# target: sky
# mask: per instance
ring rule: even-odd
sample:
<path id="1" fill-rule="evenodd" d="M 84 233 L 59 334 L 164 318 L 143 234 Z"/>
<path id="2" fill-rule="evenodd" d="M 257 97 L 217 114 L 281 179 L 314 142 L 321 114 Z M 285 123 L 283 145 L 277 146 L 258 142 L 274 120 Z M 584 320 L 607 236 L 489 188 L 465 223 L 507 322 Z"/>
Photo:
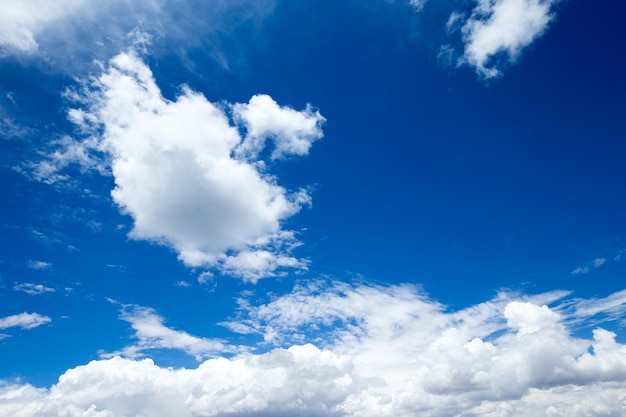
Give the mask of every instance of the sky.
<path id="1" fill-rule="evenodd" d="M 598 5 L 582 0 L 169 0 L 66 0 L 54 2 L 0 0 L 0 285 L 0 415 L 22 417 L 379 416 L 591 417 L 626 416 L 626 70 L 626 2 L 611 0 Z"/>

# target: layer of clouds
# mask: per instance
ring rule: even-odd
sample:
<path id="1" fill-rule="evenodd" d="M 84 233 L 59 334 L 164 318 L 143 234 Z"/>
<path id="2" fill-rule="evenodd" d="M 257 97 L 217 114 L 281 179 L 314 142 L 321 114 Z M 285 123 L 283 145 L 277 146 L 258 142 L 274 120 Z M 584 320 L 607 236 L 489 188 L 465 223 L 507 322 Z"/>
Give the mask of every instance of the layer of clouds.
<path id="1" fill-rule="evenodd" d="M 37 313 L 29 313 L 25 312 L 18 314 L 4 317 L 0 318 L 0 330 L 2 330 L 15 327 L 23 329 L 31 329 L 47 324 L 51 322 L 51 318 Z"/>
<path id="2" fill-rule="evenodd" d="M 461 29 L 465 46 L 462 61 L 470 65 L 483 77 L 490 78 L 500 75 L 499 63 L 499 56 L 504 56 L 503 62 L 514 62 L 519 56 L 522 50 L 527 47 L 543 34 L 554 15 L 551 7 L 559 0 L 478 0 L 478 3 Z"/>
<path id="3" fill-rule="evenodd" d="M 161 368 L 150 359 L 136 360 L 118 357 L 93 362 L 66 371 L 55 386 L 41 389 L 19 383 L 0 386 L 0 414 L 22 417 L 73 416 L 113 417 L 130 415 L 171 416 L 433 416 L 468 415 L 477 416 L 626 416 L 626 345 L 617 341 L 615 333 L 597 326 L 589 339 L 572 335 L 568 323 L 623 309 L 626 301 L 622 292 L 591 300 L 569 299 L 569 292 L 557 291 L 532 296 L 503 292 L 491 300 L 456 311 L 432 300 L 418 288 L 410 285 L 384 286 L 319 282 L 296 287 L 293 292 L 258 305 L 248 298 L 240 300 L 241 316 L 225 324 L 235 331 L 264 339 L 265 353 L 242 352 L 230 358 L 218 357 L 208 359 L 195 369 Z M 164 328 L 163 320 L 152 310 L 135 306 L 126 306 L 122 317 L 131 323 L 139 340 L 160 340 L 152 345 L 189 351 L 198 338 Z"/>
<path id="4" fill-rule="evenodd" d="M 173 248 L 185 264 L 194 267 L 215 267 L 226 273 L 251 281 L 280 274 L 284 268 L 306 269 L 308 261 L 292 257 L 291 252 L 299 244 L 293 231 L 282 230 L 281 222 L 299 211 L 302 206 L 310 204 L 311 198 L 304 189 L 290 192 L 279 185 L 276 178 L 268 173 L 264 161 L 258 158 L 262 149 L 271 148 L 271 159 L 308 154 L 312 143 L 323 136 L 321 127 L 325 120 L 320 113 L 309 106 L 301 111 L 279 105 L 268 95 L 254 95 L 248 103 L 211 103 L 202 95 L 184 87 L 175 102 L 162 96 L 150 70 L 134 53 L 124 53 L 115 57 L 103 74 L 73 96 L 86 107 L 71 110 L 68 117 L 86 134 L 82 140 L 65 139 L 57 144 L 60 148 L 33 167 L 34 176 L 41 181 L 53 182 L 65 179 L 62 169 L 71 164 L 105 173 L 110 171 L 116 180 L 112 196 L 122 210 L 134 218 L 131 238 L 157 242 Z M 248 132 L 243 138 L 240 131 Z"/>

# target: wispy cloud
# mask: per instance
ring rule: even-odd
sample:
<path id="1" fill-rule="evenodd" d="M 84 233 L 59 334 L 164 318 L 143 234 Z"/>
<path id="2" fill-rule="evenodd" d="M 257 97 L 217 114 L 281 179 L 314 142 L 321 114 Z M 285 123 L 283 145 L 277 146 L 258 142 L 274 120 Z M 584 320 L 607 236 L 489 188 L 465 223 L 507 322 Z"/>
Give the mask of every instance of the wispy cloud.
<path id="1" fill-rule="evenodd" d="M 67 0 L 60 3 L 45 3 L 35 0 L 4 1 L 0 7 L 0 56 L 19 55 L 41 56 L 53 67 L 73 71 L 91 64 L 94 59 L 105 61 L 130 44 L 144 41 L 146 37 L 139 39 L 135 35 L 139 33 L 146 34 L 164 44 L 174 43 L 177 51 L 184 47 L 189 49 L 202 48 L 222 66 L 227 67 L 229 62 L 219 48 L 221 36 L 229 34 L 239 23 L 261 20 L 273 10 L 274 0 L 215 0 L 204 4 L 188 0 L 167 1 L 163 0 Z"/>
<path id="2" fill-rule="evenodd" d="M 159 349 L 169 349 L 180 350 L 195 357 L 199 361 L 222 354 L 235 352 L 236 348 L 218 339 L 209 339 L 194 336 L 182 331 L 172 329 L 164 325 L 164 319 L 151 308 L 132 305 L 124 305 L 119 318 L 130 323 L 135 332 L 134 336 L 137 342 L 118 351 L 110 353 L 104 353 L 100 355 L 107 358 L 119 355 L 131 358 L 143 357 L 152 350 Z"/>
<path id="3" fill-rule="evenodd" d="M 264 277 L 278 275 L 283 268 L 307 269 L 307 261 L 290 256 L 292 249 L 299 245 L 292 231 L 282 230 L 281 222 L 296 213 L 311 200 L 304 188 L 290 193 L 277 183 L 277 179 L 269 174 L 258 155 L 261 150 L 271 146 L 272 159 L 307 154 L 312 142 L 322 137 L 323 116 L 309 106 L 300 111 L 278 104 L 268 95 L 253 96 L 248 103 L 216 104 L 210 102 L 202 95 L 186 88 L 175 102 L 163 98 L 149 68 L 133 53 L 123 53 L 114 58 L 109 68 L 84 91 L 76 95 L 87 107 L 69 111 L 69 118 L 87 134 L 84 140 L 60 144 L 61 148 L 35 166 L 37 177 L 44 181 L 57 181 L 61 170 L 71 162 L 85 168 L 96 167 L 100 170 L 111 170 L 117 187 L 111 192 L 115 201 L 135 221 L 130 237 L 158 242 L 174 248 L 183 262 L 190 266 L 216 267 L 225 273 L 253 282 Z M 67 159 L 67 149 L 81 149 L 70 154 L 77 156 Z M 233 120 L 228 119 L 227 109 L 232 110 Z M 244 138 L 240 136 L 239 129 L 248 131 Z M 105 159 L 97 158 L 104 153 Z"/>
<path id="4" fill-rule="evenodd" d="M 41 315 L 37 313 L 27 313 L 26 312 L 1 318 L 0 319 L 0 330 L 9 328 L 14 327 L 18 327 L 24 329 L 32 329 L 51 322 L 51 320 L 49 317 Z"/>
<path id="5" fill-rule="evenodd" d="M 27 283 L 15 283 L 13 287 L 13 291 L 19 291 L 24 292 L 30 295 L 39 295 L 41 294 L 55 292 L 55 288 L 47 287 L 41 284 Z"/>
<path id="6" fill-rule="evenodd" d="M 45 270 L 53 268 L 51 263 L 37 260 L 30 260 L 28 263 L 28 267 L 32 269 L 39 270 Z"/>
<path id="7" fill-rule="evenodd" d="M 572 275 L 583 275 L 588 273 L 594 269 L 598 268 L 605 264 L 607 260 L 606 258 L 597 258 L 592 261 L 588 262 L 585 264 L 581 266 L 574 268 L 571 272 Z"/>

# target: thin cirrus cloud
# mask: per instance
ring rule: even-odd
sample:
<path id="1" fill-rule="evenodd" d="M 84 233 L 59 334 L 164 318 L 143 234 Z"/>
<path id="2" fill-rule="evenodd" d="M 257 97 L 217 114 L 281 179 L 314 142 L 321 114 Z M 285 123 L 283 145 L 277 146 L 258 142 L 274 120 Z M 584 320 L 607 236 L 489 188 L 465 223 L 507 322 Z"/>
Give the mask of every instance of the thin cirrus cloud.
<path id="1" fill-rule="evenodd" d="M 135 332 L 133 336 L 138 341 L 118 351 L 110 353 L 101 353 L 100 357 L 107 358 L 121 355 L 128 358 L 137 358 L 145 356 L 152 350 L 161 349 L 180 350 L 195 357 L 199 361 L 222 354 L 236 352 L 236 348 L 219 339 L 210 339 L 194 336 L 186 332 L 170 328 L 165 326 L 163 317 L 159 316 L 154 309 L 133 305 L 123 305 L 121 311 L 120 318 L 129 323 Z"/>
<path id="2" fill-rule="evenodd" d="M 291 256 L 292 250 L 299 244 L 293 231 L 282 229 L 281 222 L 312 201 L 306 190 L 288 191 L 277 183 L 277 179 L 268 173 L 265 164 L 258 156 L 263 149 L 271 148 L 271 158 L 275 160 L 294 155 L 307 155 L 312 143 L 322 137 L 323 116 L 310 106 L 300 111 L 279 105 L 268 95 L 254 95 L 248 103 L 214 105 L 200 94 L 183 87 L 181 94 L 174 102 L 163 98 L 150 70 L 133 52 L 120 54 L 111 60 L 109 68 L 83 91 L 76 92 L 74 96 L 85 107 L 70 110 L 69 117 L 84 133 L 82 141 L 66 138 L 57 143 L 58 149 L 33 166 L 33 175 L 39 180 L 49 182 L 63 180 L 62 169 L 71 164 L 113 174 L 116 185 L 111 195 L 123 212 L 131 215 L 135 222 L 130 236 L 135 239 L 158 242 L 173 248 L 185 264 L 192 267 L 211 267 L 252 282 L 265 277 L 278 275 L 283 268 L 307 269 L 307 261 Z M 243 138 L 239 129 L 248 131 Z M 232 123 L 228 116 L 232 112 Z"/>
<path id="3" fill-rule="evenodd" d="M 250 299 L 241 301 L 241 316 L 223 324 L 235 331 L 263 336 L 267 345 L 264 353 L 252 353 L 254 348 L 242 349 L 230 358 L 212 357 L 193 369 L 161 368 L 150 359 L 136 360 L 120 357 L 98 360 L 66 371 L 55 385 L 45 390 L 22 384 L 0 386 L 0 413 L 19 417 L 69 415 L 78 417 L 132 415 L 171 416 L 415 416 L 440 417 L 453 415 L 582 417 L 602 415 L 623 415 L 626 387 L 626 345 L 617 342 L 612 332 L 596 326 L 590 339 L 572 336 L 567 323 L 572 319 L 604 313 L 624 304 L 623 294 L 615 294 L 601 300 L 567 300 L 569 292 L 559 291 L 530 296 L 501 292 L 494 299 L 456 311 L 434 301 L 413 285 L 380 286 L 319 281 L 298 286 L 290 293 L 254 306 Z M 131 323 L 139 340 L 162 340 L 151 345 L 182 350 L 190 354 L 189 343 L 174 340 L 202 340 L 183 332 L 167 330 L 156 312 L 146 307 L 126 306 L 121 317 Z"/>
<path id="4" fill-rule="evenodd" d="M 12 290 L 16 291 L 23 292 L 30 295 L 38 295 L 55 292 L 55 288 L 48 287 L 41 284 L 29 283 L 15 283 Z"/>
<path id="5" fill-rule="evenodd" d="M 149 36 L 189 47 L 202 47 L 225 68 L 229 63 L 219 49 L 219 35 L 229 34 L 239 23 L 260 20 L 272 11 L 275 0 L 216 0 L 200 4 L 189 0 L 166 1 L 162 0 L 106 0 L 68 0 L 53 3 L 34 0 L 6 0 L 1 4 L 0 23 L 0 57 L 11 55 L 32 55 L 43 56 L 52 67 L 74 71 L 94 59 L 106 60 L 119 51 L 128 41 L 128 34 L 139 28 Z M 186 25 L 180 25 L 180 21 L 184 21 Z M 59 61 L 58 56 L 65 57 Z"/>
<path id="6" fill-rule="evenodd" d="M 607 259 L 605 258 L 597 258 L 592 261 L 588 262 L 581 266 L 574 268 L 571 272 L 572 275 L 583 275 L 588 273 L 597 268 L 601 267 L 606 263 Z"/>

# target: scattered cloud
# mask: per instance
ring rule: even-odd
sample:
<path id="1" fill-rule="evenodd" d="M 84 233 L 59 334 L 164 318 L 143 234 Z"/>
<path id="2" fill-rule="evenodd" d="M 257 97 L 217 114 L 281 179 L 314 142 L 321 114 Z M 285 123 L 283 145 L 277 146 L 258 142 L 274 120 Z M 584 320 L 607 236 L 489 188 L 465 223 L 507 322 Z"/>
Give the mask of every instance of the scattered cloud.
<path id="1" fill-rule="evenodd" d="M 27 283 L 15 283 L 13 287 L 13 291 L 19 291 L 24 292 L 30 295 L 38 295 L 46 293 L 55 292 L 55 289 L 45 286 L 41 284 Z"/>
<path id="2" fill-rule="evenodd" d="M 39 270 L 45 270 L 50 269 L 52 268 L 52 264 L 48 262 L 34 260 L 30 260 L 28 263 L 28 267 L 32 269 Z"/>
<path id="3" fill-rule="evenodd" d="M 257 158 L 264 147 L 273 144 L 271 159 L 307 154 L 312 142 L 321 137 L 324 118 L 309 106 L 300 111 L 280 106 L 268 95 L 253 96 L 248 103 L 213 104 L 200 94 L 183 87 L 180 97 L 173 101 L 163 98 L 149 68 L 133 53 L 123 53 L 113 58 L 109 68 L 84 91 L 76 94 L 86 106 L 69 111 L 69 118 L 85 132 L 85 139 L 59 144 L 61 149 L 35 165 L 35 176 L 42 181 L 53 182 L 63 178 L 61 171 L 71 162 L 83 168 L 95 168 L 102 172 L 110 170 L 114 177 L 116 186 L 111 195 L 122 210 L 133 217 L 134 225 L 129 237 L 164 244 L 174 248 L 187 266 L 217 268 L 223 272 L 253 282 L 265 277 L 278 275 L 283 268 L 307 269 L 307 261 L 291 257 L 291 251 L 299 244 L 293 232 L 281 229 L 281 222 L 299 211 L 302 206 L 310 204 L 311 198 L 304 189 L 289 193 L 267 171 L 264 161 Z M 232 124 L 227 114 L 227 109 L 232 109 Z M 248 132 L 243 139 L 239 132 L 244 129 Z"/>
<path id="4" fill-rule="evenodd" d="M 117 352 L 100 354 L 103 357 L 108 358 L 120 355 L 130 358 L 144 357 L 149 351 L 157 349 L 171 349 L 180 350 L 194 357 L 199 361 L 210 357 L 214 357 L 224 353 L 235 352 L 236 348 L 228 345 L 222 340 L 197 337 L 184 332 L 169 328 L 164 325 L 164 319 L 151 308 L 132 305 L 124 305 L 119 318 L 130 323 L 135 332 L 134 337 L 138 340 L 135 344 L 128 346 Z"/>
<path id="5" fill-rule="evenodd" d="M 623 305 L 624 295 L 618 292 L 600 300 L 568 299 L 569 292 L 557 291 L 529 296 L 504 291 L 489 301 L 454 311 L 430 298 L 413 285 L 384 286 L 317 281 L 296 287 L 292 293 L 255 305 L 250 295 L 240 301 L 242 316 L 224 324 L 232 330 L 265 338 L 267 351 L 253 354 L 253 349 L 233 350 L 231 358 L 218 357 L 225 345 L 165 327 L 162 318 L 149 308 L 125 305 L 121 317 L 132 325 L 139 343 L 122 351 L 126 358 L 112 357 L 67 370 L 49 390 L 22 384 L 0 386 L 0 414 L 24 417 L 38 415 L 109 416 L 122 415 L 181 416 L 413 416 L 440 417 L 454 415 L 574 416 L 623 415 L 626 396 L 626 345 L 617 342 L 615 334 L 598 326 L 590 339 L 575 337 L 567 328 L 571 319 L 615 311 L 616 305 Z M 151 349 L 176 349 L 208 359 L 194 369 L 161 368 L 149 359 L 133 360 Z"/>
<path id="6" fill-rule="evenodd" d="M 26 312 L 1 318 L 0 319 L 0 330 L 14 327 L 18 327 L 24 329 L 32 329 L 51 322 L 51 318 L 35 313 L 27 313 Z"/>
<path id="7" fill-rule="evenodd" d="M 489 78 L 498 77 L 502 73 L 498 67 L 504 62 L 515 61 L 523 50 L 543 34 L 554 15 L 552 7 L 559 0 L 478 0 L 478 3 L 461 29 L 465 46 L 462 61 L 475 69 L 481 77 Z M 451 18 L 459 16 L 454 12 Z"/>
<path id="8" fill-rule="evenodd" d="M 587 262 L 585 265 L 577 267 L 571 271 L 572 276 L 573 275 L 583 275 L 588 273 L 594 269 L 598 268 L 603 265 L 604 265 L 607 259 L 605 258 L 597 258 L 590 262 Z"/>

